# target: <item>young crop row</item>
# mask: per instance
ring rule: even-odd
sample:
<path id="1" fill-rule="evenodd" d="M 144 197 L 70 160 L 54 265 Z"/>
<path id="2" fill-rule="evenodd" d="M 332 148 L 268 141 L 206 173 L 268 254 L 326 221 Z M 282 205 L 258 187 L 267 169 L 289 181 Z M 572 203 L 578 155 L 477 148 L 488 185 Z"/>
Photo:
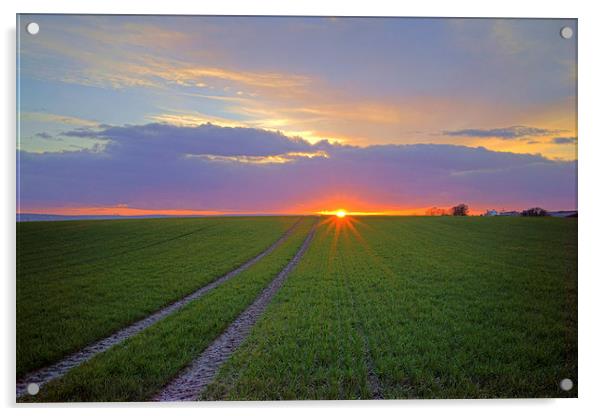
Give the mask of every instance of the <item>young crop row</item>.
<path id="1" fill-rule="evenodd" d="M 182 297 L 235 268 L 263 251 L 281 236 L 298 218 L 291 217 L 223 218 L 99 221 L 19 224 L 18 233 L 19 248 L 17 262 L 17 376 L 51 363 L 133 322 Z M 40 264 L 40 269 L 36 272 L 36 264 Z"/>
<path id="2" fill-rule="evenodd" d="M 199 299 L 192 302 L 179 311 L 131 338 L 75 368 L 62 378 L 46 384 L 37 396 L 24 399 L 26 400 L 53 401 L 134 401 L 147 400 L 204 350 L 258 295 L 262 290 L 286 265 L 295 255 L 313 224 L 314 218 L 305 218 L 286 241 L 256 264 Z"/>
<path id="3" fill-rule="evenodd" d="M 306 259 L 292 275 L 245 343 L 222 369 L 204 394 L 205 399 L 301 399 L 517 397 L 576 396 L 577 391 L 564 392 L 559 389 L 559 380 L 566 378 L 576 379 L 576 221 L 562 219 L 486 218 L 364 218 L 345 220 L 322 226 Z"/>
<path id="4" fill-rule="evenodd" d="M 47 280 L 55 277 L 53 270 L 97 261 L 140 249 L 147 246 L 164 243 L 219 224 L 221 220 L 189 218 L 180 218 L 176 219 L 154 219 L 150 221 L 146 219 L 117 220 L 101 220 L 30 222 L 17 222 L 17 248 L 19 255 L 19 274 L 22 278 Z"/>
<path id="5" fill-rule="evenodd" d="M 215 400 L 270 400 L 371 398 L 371 393 L 368 378 L 369 369 L 363 357 L 364 343 L 358 328 L 352 300 L 345 282 L 345 270 L 348 259 L 338 243 L 340 229 L 332 222 L 324 222 L 319 228 L 313 243 L 303 260 L 274 299 L 246 341 L 223 367 L 215 380 L 202 395 L 202 399 Z"/>

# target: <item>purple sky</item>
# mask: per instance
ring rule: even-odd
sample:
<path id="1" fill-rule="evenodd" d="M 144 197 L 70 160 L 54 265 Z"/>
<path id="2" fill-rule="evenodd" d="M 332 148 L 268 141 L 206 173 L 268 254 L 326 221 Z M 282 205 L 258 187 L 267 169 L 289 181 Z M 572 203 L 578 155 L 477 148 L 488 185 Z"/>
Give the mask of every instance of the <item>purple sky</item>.
<path id="1" fill-rule="evenodd" d="M 466 200 L 476 209 L 491 207 L 510 208 L 544 205 L 552 209 L 575 209 L 576 161 L 552 161 L 541 156 L 491 151 L 481 147 L 430 144 L 357 146 L 332 144 L 325 141 L 312 144 L 302 139 L 290 139 L 281 134 L 254 129 L 212 126 L 185 127 L 160 124 L 148 124 L 143 126 L 109 127 L 98 130 L 75 130 L 64 133 L 69 136 L 94 138 L 106 143 L 97 149 L 66 152 L 22 153 L 20 162 L 22 202 L 25 206 L 59 208 L 65 206 L 124 206 L 162 210 L 184 210 L 194 208 L 212 211 L 255 212 L 314 212 L 340 206 L 359 211 L 398 211 L 435 205 L 446 206 Z"/>
<path id="2" fill-rule="evenodd" d="M 574 20 L 287 18 L 21 15 L 19 22 L 19 101 L 18 172 L 20 212 L 61 213 L 104 213 L 306 213 L 344 208 L 360 212 L 423 213 L 427 207 L 468 203 L 475 213 L 490 208 L 510 210 L 538 206 L 553 210 L 576 208 L 576 39 L 564 40 L 557 34 L 562 26 L 577 28 Z M 33 20 L 42 28 L 36 37 L 26 34 L 23 27 Z"/>

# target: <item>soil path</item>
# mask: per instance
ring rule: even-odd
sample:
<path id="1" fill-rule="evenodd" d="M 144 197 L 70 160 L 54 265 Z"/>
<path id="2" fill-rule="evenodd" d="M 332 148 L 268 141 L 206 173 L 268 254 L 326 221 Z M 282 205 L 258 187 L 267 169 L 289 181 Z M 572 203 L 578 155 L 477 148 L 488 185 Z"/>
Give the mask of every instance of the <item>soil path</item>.
<path id="1" fill-rule="evenodd" d="M 246 338 L 253 326 L 258 320 L 273 297 L 283 284 L 289 274 L 299 262 L 309 246 L 316 230 L 317 222 L 316 222 L 292 260 L 284 268 L 245 311 L 240 314 L 236 319 L 203 353 L 152 398 L 156 401 L 186 401 L 197 400 L 200 394 L 213 379 L 221 365 L 230 357 Z"/>
<path id="2" fill-rule="evenodd" d="M 16 382 L 16 398 L 27 394 L 27 386 L 32 383 L 36 383 L 40 387 L 51 380 L 61 377 L 73 368 L 89 360 L 94 356 L 133 336 L 177 311 L 189 303 L 199 298 L 247 269 L 272 252 L 289 238 L 304 218 L 300 218 L 274 243 L 264 251 L 244 264 L 192 293 L 140 320 L 88 346 L 77 352 L 71 354 L 54 364 L 29 373 Z"/>

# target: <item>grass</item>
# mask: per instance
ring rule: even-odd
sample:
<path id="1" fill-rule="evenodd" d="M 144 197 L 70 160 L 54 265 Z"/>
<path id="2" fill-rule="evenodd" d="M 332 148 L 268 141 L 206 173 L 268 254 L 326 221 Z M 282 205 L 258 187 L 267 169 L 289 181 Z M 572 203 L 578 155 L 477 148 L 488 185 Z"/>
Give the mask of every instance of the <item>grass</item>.
<path id="1" fill-rule="evenodd" d="M 179 311 L 122 343 L 99 355 L 71 371 L 62 378 L 44 385 L 38 395 L 24 400 L 49 401 L 136 401 L 147 400 L 208 346 L 258 296 L 261 291 L 293 257 L 303 242 L 314 220 L 306 217 L 288 240 L 256 264 L 199 299 L 192 302 Z"/>
<path id="2" fill-rule="evenodd" d="M 552 218 L 459 218 L 365 217 L 357 220 L 347 219 L 323 224 L 305 257 L 277 295 L 246 341 L 223 367 L 201 398 L 228 400 L 398 398 L 577 397 L 577 386 L 570 392 L 560 391 L 558 384 L 563 377 L 577 381 L 577 220 Z"/>
<path id="3" fill-rule="evenodd" d="M 298 219 L 291 217 L 207 218 L 17 223 L 17 377 L 29 371 L 49 364 L 129 324 L 178 299 L 242 264 L 265 249 L 282 235 Z"/>
<path id="4" fill-rule="evenodd" d="M 265 400 L 323 399 L 366 397 L 369 390 L 367 382 L 368 369 L 362 359 L 362 340 L 354 326 L 353 307 L 342 279 L 344 272 L 345 259 L 332 249 L 335 238 L 334 233 L 326 232 L 325 226 L 321 226 L 304 258 L 290 276 L 246 341 L 224 366 L 218 374 L 217 380 L 210 385 L 202 399 Z"/>

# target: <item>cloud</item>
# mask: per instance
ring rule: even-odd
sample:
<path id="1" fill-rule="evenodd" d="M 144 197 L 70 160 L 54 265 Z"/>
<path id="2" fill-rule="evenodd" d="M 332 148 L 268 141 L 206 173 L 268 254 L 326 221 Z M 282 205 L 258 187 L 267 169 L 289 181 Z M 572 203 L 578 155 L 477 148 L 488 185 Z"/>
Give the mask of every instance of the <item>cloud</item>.
<path id="1" fill-rule="evenodd" d="M 451 136 L 475 137 L 484 138 L 491 137 L 511 140 L 514 139 L 521 139 L 525 137 L 542 136 L 547 136 L 561 132 L 561 130 L 557 130 L 524 126 L 520 125 L 508 127 L 488 129 L 468 129 L 448 131 L 442 132 L 446 135 Z"/>
<path id="2" fill-rule="evenodd" d="M 113 126 L 107 126 L 102 129 L 79 129 L 63 132 L 64 136 L 107 140 L 106 149 L 107 153 L 125 155 L 152 155 L 157 154 L 182 156 L 187 155 L 248 156 L 275 156 L 297 152 L 312 153 L 317 150 L 327 150 L 331 146 L 326 142 L 321 142 L 314 146 L 302 138 L 285 136 L 282 133 L 243 127 L 222 127 L 208 123 L 196 126 L 181 126 L 159 123 L 153 123 L 145 125 Z"/>
<path id="3" fill-rule="evenodd" d="M 81 49 L 75 52 L 71 36 L 63 37 L 51 32 L 43 39 L 36 40 L 25 53 L 27 58 L 34 62 L 51 53 L 64 58 L 54 67 L 41 69 L 35 65 L 26 65 L 26 71 L 37 78 L 56 80 L 67 83 L 98 87 L 119 89 L 135 87 L 146 87 L 156 89 L 163 89 L 176 86 L 203 88 L 210 85 L 222 88 L 253 89 L 266 93 L 287 95 L 293 94 L 308 84 L 311 80 L 308 76 L 298 74 L 275 71 L 253 71 L 235 68 L 231 66 L 212 66 L 184 59 L 173 58 L 164 46 L 172 42 L 190 40 L 178 32 L 157 31 L 157 27 L 142 25 L 126 25 L 116 31 L 120 36 L 109 35 L 98 30 L 89 31 L 86 27 L 82 32 L 73 27 L 65 29 L 65 34 L 80 36 L 83 42 L 89 42 L 95 53 Z M 142 30 L 148 30 L 146 42 L 142 40 Z M 154 43 L 156 38 L 159 44 Z"/>
<path id="4" fill-rule="evenodd" d="M 22 211 L 53 207 L 126 205 L 139 209 L 265 212 L 314 212 L 342 207 L 358 211 L 368 211 L 450 205 L 464 200 L 475 209 L 488 207 L 516 208 L 537 205 L 551 209 L 576 208 L 576 162 L 551 160 L 539 155 L 519 154 L 453 145 L 422 144 L 412 145 L 383 145 L 363 147 L 334 144 L 323 141 L 314 144 L 275 132 L 249 128 L 228 128 L 208 124 L 190 127 L 154 123 L 145 125 L 107 126 L 98 130 L 73 130 L 64 134 L 105 140 L 105 144 L 92 150 L 33 153 L 21 151 L 18 160 Z"/>
<path id="5" fill-rule="evenodd" d="M 36 133 L 35 136 L 39 138 L 46 139 L 52 139 L 53 137 L 53 136 L 45 132 L 39 132 L 41 133 Z"/>
<path id="6" fill-rule="evenodd" d="M 95 127 L 100 126 L 98 122 L 82 118 L 65 115 L 61 115 L 57 114 L 42 112 L 22 112 L 20 115 L 21 122 L 44 122 L 62 124 L 76 126 Z"/>
<path id="7" fill-rule="evenodd" d="M 577 137 L 556 137 L 552 139 L 552 142 L 555 144 L 572 144 L 577 143 Z"/>
<path id="8" fill-rule="evenodd" d="M 516 65 L 542 48 L 523 41 L 534 38 L 526 35 L 534 22 L 517 29 L 514 22 L 499 20 L 469 21 L 457 20 L 430 22 L 433 27 L 446 30 L 449 22 L 464 26 L 469 43 L 479 46 L 477 65 L 473 65 L 467 52 L 427 26 L 434 36 L 425 38 L 430 51 L 453 51 L 449 53 L 419 53 L 401 37 L 390 37 L 391 30 L 406 30 L 403 20 L 386 22 L 345 19 L 335 25 L 324 19 L 270 19 L 259 26 L 252 18 L 196 18 L 159 19 L 148 17 L 39 16 L 45 37 L 23 37 L 21 69 L 24 79 L 32 77 L 50 84 L 71 83 L 65 89 L 77 91 L 70 105 L 105 108 L 112 93 L 88 86 L 119 90 L 113 113 L 99 112 L 114 122 L 153 121 L 192 126 L 207 122 L 230 127 L 240 126 L 281 131 L 288 136 L 300 136 L 314 143 L 325 137 L 335 141 L 364 145 L 378 143 L 448 143 L 472 145 L 484 144 L 471 135 L 451 138 L 440 132 L 468 126 L 503 126 L 517 124 L 570 127 L 575 105 L 566 104 L 558 115 L 543 116 L 550 104 L 562 103 L 563 94 L 542 102 L 540 89 L 547 93 L 560 83 L 556 75 L 546 82 L 540 82 L 544 73 Z M 496 150 L 547 152 L 548 156 L 573 158 L 568 148 L 560 146 L 518 146 L 512 140 L 489 140 L 486 147 Z M 362 36 L 349 43 L 365 23 L 370 29 L 372 42 Z M 447 68 L 447 73 L 457 81 L 452 87 L 440 76 L 438 68 Z M 53 108 L 58 105 L 50 100 L 27 108 Z M 29 149 L 46 150 L 51 145 L 37 140 Z M 557 67 L 545 59 L 536 59 L 537 67 Z M 388 53 L 401 47 L 408 50 L 409 56 Z M 499 56 L 505 62 L 488 62 L 491 55 Z M 527 44 L 529 49 L 518 54 L 513 50 Z M 538 78 L 533 82 L 525 82 L 525 75 Z M 289 44 L 298 44 L 294 52 L 290 50 Z M 132 100 L 141 101 L 143 105 L 131 105 Z M 376 49 L 377 39 L 386 42 Z M 356 64 L 360 56 L 364 65 Z"/>
<path id="9" fill-rule="evenodd" d="M 235 163 L 256 164 L 260 165 L 265 164 L 277 164 L 290 163 L 301 158 L 327 158 L 330 156 L 324 151 L 318 151 L 314 152 L 290 152 L 282 154 L 265 156 L 250 156 L 246 155 L 226 156 L 210 154 L 198 154 L 200 155 L 189 154 L 185 155 L 186 157 L 195 158 L 216 162 L 227 163 Z"/>

